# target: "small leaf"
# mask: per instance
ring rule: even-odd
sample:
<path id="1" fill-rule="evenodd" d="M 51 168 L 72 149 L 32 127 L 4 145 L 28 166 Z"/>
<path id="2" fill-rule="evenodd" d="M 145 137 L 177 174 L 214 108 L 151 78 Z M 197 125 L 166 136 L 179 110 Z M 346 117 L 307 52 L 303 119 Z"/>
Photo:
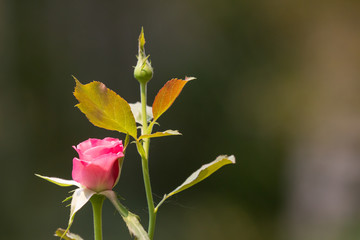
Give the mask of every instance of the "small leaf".
<path id="1" fill-rule="evenodd" d="M 142 240 L 150 240 L 148 235 L 139 221 L 139 220 L 138 216 L 134 214 L 129 211 L 121 204 L 116 195 L 114 191 L 109 190 L 99 193 L 107 197 L 118 211 L 123 218 L 128 228 L 131 235 L 135 236 L 135 239 Z"/>
<path id="2" fill-rule="evenodd" d="M 55 233 L 54 236 L 61 237 L 66 240 L 83 240 L 83 237 L 82 239 L 79 235 L 72 233 L 68 232 L 67 233 L 65 229 L 59 228 L 58 228 Z"/>
<path id="3" fill-rule="evenodd" d="M 85 85 L 82 84 L 74 77 L 76 84 L 74 95 L 79 102 L 76 106 L 84 113 L 91 123 L 98 127 L 121 132 L 127 134 L 137 139 L 137 130 L 135 120 L 128 103 L 113 91 L 107 88 L 103 83 L 95 81 Z"/>
<path id="4" fill-rule="evenodd" d="M 155 121 L 171 106 L 180 93 L 187 82 L 194 79 L 196 79 L 192 77 L 186 77 L 185 80 L 177 79 L 172 79 L 169 81 L 161 88 L 156 96 L 152 106 L 153 116 Z"/>
<path id="5" fill-rule="evenodd" d="M 129 104 L 131 108 L 131 110 L 134 116 L 136 122 L 142 125 L 142 106 L 140 102 L 136 102 L 136 103 Z M 153 107 L 147 106 L 146 108 L 147 116 L 147 120 L 148 122 L 152 120 L 153 119 L 152 108 Z"/>
<path id="6" fill-rule="evenodd" d="M 177 135 L 181 135 L 181 133 L 176 130 L 167 130 L 163 132 L 158 132 L 146 135 L 143 135 L 139 137 L 139 140 L 147 138 L 152 138 L 168 136 Z"/>
<path id="7" fill-rule="evenodd" d="M 42 176 L 38 174 L 35 174 L 36 176 L 46 180 L 50 182 L 60 186 L 63 187 L 73 186 L 81 187 L 81 184 L 73 180 L 67 180 L 59 178 L 53 177 Z"/>
<path id="8" fill-rule="evenodd" d="M 203 180 L 209 176 L 223 166 L 229 164 L 235 164 L 235 158 L 233 155 L 229 156 L 225 155 L 222 155 L 217 157 L 214 161 L 208 164 L 203 165 L 203 166 L 187 178 L 184 183 L 183 183 L 178 187 L 168 194 L 166 194 L 156 208 L 155 211 L 157 211 L 159 206 L 168 198 L 173 195 L 178 193 L 188 188 L 189 188 Z"/>

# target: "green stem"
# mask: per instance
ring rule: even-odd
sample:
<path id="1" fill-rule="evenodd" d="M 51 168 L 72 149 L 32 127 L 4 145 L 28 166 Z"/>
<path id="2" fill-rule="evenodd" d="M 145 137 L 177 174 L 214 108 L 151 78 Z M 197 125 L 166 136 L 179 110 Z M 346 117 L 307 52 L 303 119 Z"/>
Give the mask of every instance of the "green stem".
<path id="1" fill-rule="evenodd" d="M 91 200 L 93 212 L 94 226 L 94 239 L 97 240 L 102 240 L 102 208 L 105 197 L 106 196 L 96 194 L 92 196 Z"/>
<path id="2" fill-rule="evenodd" d="M 147 202 L 148 205 L 149 217 L 148 234 L 150 239 L 153 239 L 154 232 L 155 228 L 156 216 L 154 204 L 151 187 L 148 162 L 149 157 L 149 153 L 150 139 L 147 138 L 143 140 L 143 147 L 145 154 L 142 158 L 142 166 L 143 176 L 146 194 Z M 146 110 L 147 102 L 147 83 L 140 83 L 141 98 L 142 110 L 142 134 L 151 134 L 151 132 L 148 132 L 148 127 Z"/>

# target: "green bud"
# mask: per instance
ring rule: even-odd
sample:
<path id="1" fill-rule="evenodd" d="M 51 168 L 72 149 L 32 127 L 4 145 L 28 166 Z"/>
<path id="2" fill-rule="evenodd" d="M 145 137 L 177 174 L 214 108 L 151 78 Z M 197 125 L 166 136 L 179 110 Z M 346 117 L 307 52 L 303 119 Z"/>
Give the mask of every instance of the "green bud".
<path id="1" fill-rule="evenodd" d="M 150 55 L 146 56 L 145 51 L 144 44 L 145 46 L 145 41 L 143 28 L 142 27 L 141 32 L 138 41 L 139 42 L 137 59 L 138 59 L 136 67 L 135 65 L 134 73 L 134 77 L 141 83 L 146 83 L 152 79 L 153 75 L 153 69 L 149 60 Z"/>

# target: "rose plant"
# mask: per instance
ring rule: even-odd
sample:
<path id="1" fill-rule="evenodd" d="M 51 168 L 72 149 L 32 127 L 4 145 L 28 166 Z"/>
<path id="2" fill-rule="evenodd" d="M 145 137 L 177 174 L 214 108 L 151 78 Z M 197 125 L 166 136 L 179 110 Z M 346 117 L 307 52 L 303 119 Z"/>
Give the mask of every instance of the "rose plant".
<path id="1" fill-rule="evenodd" d="M 179 95 L 186 84 L 195 78 L 185 76 L 185 80 L 179 79 L 171 79 L 160 89 L 155 98 L 152 106 L 147 106 L 147 85 L 153 76 L 153 70 L 149 57 L 145 53 L 145 41 L 144 34 L 142 29 L 138 42 L 139 43 L 138 60 L 134 70 L 134 76 L 140 84 L 140 102 L 130 104 L 113 91 L 109 89 L 101 82 L 93 82 L 83 85 L 74 77 L 76 84 L 74 95 L 79 102 L 76 106 L 83 112 L 91 123 L 95 126 L 125 134 L 124 146 L 121 140 L 109 137 L 102 139 L 91 138 L 73 147 L 77 151 L 79 158 L 73 158 L 72 181 L 53 177 L 35 175 L 63 187 L 68 186 L 76 186 L 72 196 L 63 201 L 71 200 L 70 217 L 66 230 L 58 229 L 55 235 L 65 239 L 78 240 L 83 238 L 69 232 L 70 227 L 74 219 L 75 213 L 83 207 L 90 200 L 93 206 L 94 228 L 95 240 L 102 240 L 102 205 L 105 198 L 109 199 L 121 215 L 127 226 L 131 235 L 140 240 L 148 240 L 154 238 L 156 219 L 159 208 L 168 198 L 200 182 L 225 165 L 235 163 L 235 156 L 220 155 L 213 161 L 204 165 L 192 174 L 179 186 L 169 193 L 164 195 L 163 199 L 156 205 L 153 200 L 149 169 L 149 156 L 150 138 L 181 135 L 177 130 L 167 130 L 153 133 L 153 129 L 161 115 L 168 110 Z M 147 233 L 140 223 L 138 217 L 129 211 L 119 200 L 116 193 L 112 190 L 119 180 L 122 165 L 130 138 L 133 139 L 141 159 L 144 184 L 148 208 L 149 220 Z"/>

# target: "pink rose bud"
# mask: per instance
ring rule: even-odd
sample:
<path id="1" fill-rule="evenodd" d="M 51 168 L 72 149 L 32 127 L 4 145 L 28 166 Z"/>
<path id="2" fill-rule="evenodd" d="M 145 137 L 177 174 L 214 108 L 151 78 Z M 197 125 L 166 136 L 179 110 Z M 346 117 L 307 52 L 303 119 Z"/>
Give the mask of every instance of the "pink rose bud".
<path id="1" fill-rule="evenodd" d="M 107 137 L 102 140 L 100 139 L 95 139 L 91 138 L 73 147 L 79 155 L 79 158 L 73 158 L 73 164 L 72 177 L 75 181 L 96 192 L 99 192 L 112 189 L 116 184 L 119 178 L 122 162 L 120 159 L 124 156 L 123 151 L 123 145 L 121 140 Z"/>

